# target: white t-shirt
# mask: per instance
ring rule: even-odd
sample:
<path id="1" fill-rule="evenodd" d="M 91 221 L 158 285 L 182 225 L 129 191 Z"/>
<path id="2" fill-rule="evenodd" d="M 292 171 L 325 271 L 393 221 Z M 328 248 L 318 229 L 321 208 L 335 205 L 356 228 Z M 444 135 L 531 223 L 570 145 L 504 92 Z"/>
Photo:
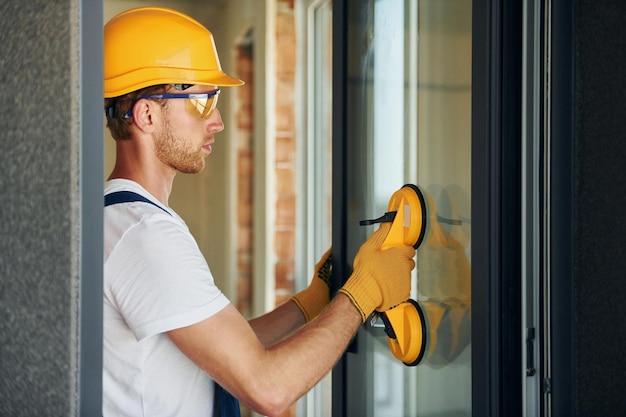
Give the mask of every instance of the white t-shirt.
<path id="1" fill-rule="evenodd" d="M 169 208 L 163 207 L 168 213 L 144 201 L 111 205 L 104 208 L 104 313 L 103 382 L 103 413 L 105 417 L 112 416 L 211 416 L 213 403 L 214 381 L 176 348 L 164 332 L 197 323 L 215 314 L 229 304 L 229 300 L 216 286 L 208 266 L 193 237 L 182 219 Z M 162 206 L 157 199 L 134 181 L 116 179 L 105 183 L 105 194 L 122 190 L 135 192 Z"/>

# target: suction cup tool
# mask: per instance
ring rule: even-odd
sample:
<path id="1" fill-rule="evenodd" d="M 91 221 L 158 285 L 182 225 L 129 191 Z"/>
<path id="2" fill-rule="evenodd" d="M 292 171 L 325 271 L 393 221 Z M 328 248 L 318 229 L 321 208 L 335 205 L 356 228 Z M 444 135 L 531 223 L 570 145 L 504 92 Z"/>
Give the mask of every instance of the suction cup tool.
<path id="1" fill-rule="evenodd" d="M 380 248 L 385 249 L 401 246 L 412 246 L 416 249 L 421 245 L 426 234 L 427 216 L 427 205 L 423 194 L 418 187 L 412 184 L 406 184 L 391 196 L 388 206 L 388 211 L 378 219 L 360 221 L 360 225 L 388 222 L 392 223 L 388 233 Z M 414 366 L 420 363 L 424 355 L 427 337 L 425 316 L 423 310 L 416 301 L 410 299 L 379 315 L 384 323 L 390 349 L 395 357 L 408 366 Z"/>
<path id="2" fill-rule="evenodd" d="M 426 348 L 426 335 L 427 335 L 424 312 L 416 301 L 409 299 L 409 300 L 380 315 L 385 325 L 385 331 L 388 337 L 388 344 L 391 351 L 394 356 L 408 366 L 415 366 L 420 363 L 424 355 Z"/>
<path id="3" fill-rule="evenodd" d="M 406 245 L 411 246 L 417 249 L 421 244 L 426 233 L 426 229 L 427 211 L 425 199 L 418 187 L 412 184 L 406 184 L 391 196 L 388 206 L 388 213 L 396 213 L 389 232 L 381 247 L 384 249 L 391 247 Z"/>

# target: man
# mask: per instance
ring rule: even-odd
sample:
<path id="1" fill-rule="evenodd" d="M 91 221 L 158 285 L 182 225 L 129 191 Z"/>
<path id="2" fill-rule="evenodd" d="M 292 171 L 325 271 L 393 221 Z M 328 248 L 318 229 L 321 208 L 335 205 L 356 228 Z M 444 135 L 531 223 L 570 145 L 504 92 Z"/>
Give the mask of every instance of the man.
<path id="1" fill-rule="evenodd" d="M 278 415 L 315 385 L 334 365 L 359 327 L 374 310 L 384 311 L 408 299 L 414 249 L 407 247 L 379 250 L 390 225 L 382 225 L 359 250 L 354 262 L 354 272 L 331 303 L 328 287 L 330 251 L 320 260 L 310 286 L 273 311 L 247 322 L 215 285 L 210 270 L 182 219 L 167 204 L 176 172 L 196 173 L 202 170 L 214 144 L 216 134 L 225 128 L 216 105 L 221 87 L 242 85 L 241 81 L 222 72 L 211 33 L 196 21 L 174 10 L 146 6 L 121 13 L 104 26 L 105 108 L 108 126 L 116 143 L 116 164 L 105 186 L 104 322 L 104 416 L 212 416 L 217 405 L 225 409 L 228 392 L 254 410 L 268 416 Z"/>

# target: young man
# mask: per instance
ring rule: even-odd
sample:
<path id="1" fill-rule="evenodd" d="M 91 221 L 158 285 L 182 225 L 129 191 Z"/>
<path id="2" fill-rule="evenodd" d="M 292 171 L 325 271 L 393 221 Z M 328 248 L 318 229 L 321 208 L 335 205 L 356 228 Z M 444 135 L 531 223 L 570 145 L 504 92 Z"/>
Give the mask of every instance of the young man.
<path id="1" fill-rule="evenodd" d="M 384 224 L 363 245 L 354 260 L 354 272 L 331 303 L 329 295 L 330 251 L 319 262 L 310 286 L 273 311 L 247 322 L 215 285 L 210 271 L 184 221 L 167 205 L 176 172 L 197 173 L 203 169 L 214 144 L 216 134 L 225 128 L 216 105 L 221 87 L 242 85 L 241 81 L 222 72 L 211 33 L 192 18 L 170 9 L 143 6 L 120 14 L 107 23 L 104 30 L 104 81 L 106 122 L 116 142 L 116 164 L 105 186 L 104 320 L 104 416 L 212 416 L 216 406 L 226 407 L 227 391 L 255 411 L 268 416 L 278 415 L 311 388 L 332 368 L 359 327 L 374 310 L 384 311 L 408 299 L 414 250 L 411 246 L 379 250 L 390 225 Z"/>

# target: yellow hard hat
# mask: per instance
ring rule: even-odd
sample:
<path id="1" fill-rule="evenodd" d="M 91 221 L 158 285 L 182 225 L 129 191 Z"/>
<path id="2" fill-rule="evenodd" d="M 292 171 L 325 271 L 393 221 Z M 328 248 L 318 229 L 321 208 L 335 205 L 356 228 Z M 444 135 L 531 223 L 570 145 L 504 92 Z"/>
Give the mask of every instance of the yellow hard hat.
<path id="1" fill-rule="evenodd" d="M 142 88 L 160 84 L 193 84 L 223 86 L 239 86 L 245 82 L 226 74 L 222 71 L 213 36 L 209 30 L 192 18 L 175 10 L 159 7 L 140 7 L 123 12 L 111 19 L 104 27 L 104 98 L 117 97 Z"/>

